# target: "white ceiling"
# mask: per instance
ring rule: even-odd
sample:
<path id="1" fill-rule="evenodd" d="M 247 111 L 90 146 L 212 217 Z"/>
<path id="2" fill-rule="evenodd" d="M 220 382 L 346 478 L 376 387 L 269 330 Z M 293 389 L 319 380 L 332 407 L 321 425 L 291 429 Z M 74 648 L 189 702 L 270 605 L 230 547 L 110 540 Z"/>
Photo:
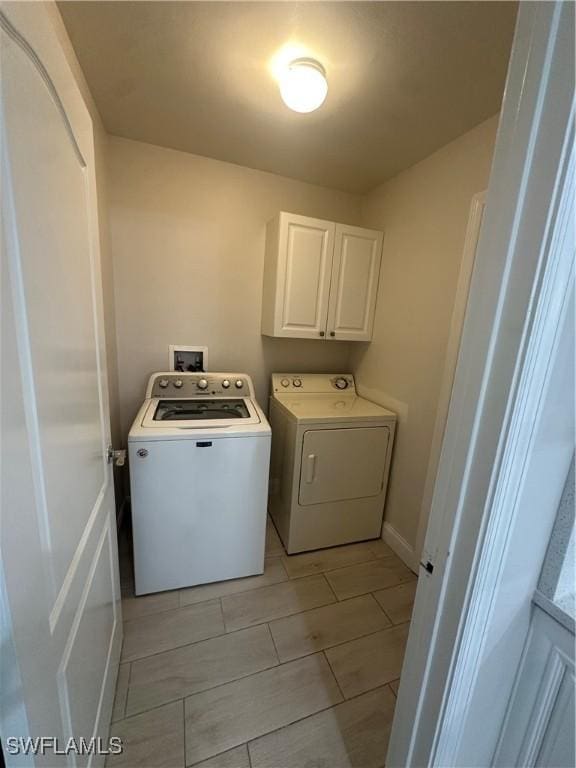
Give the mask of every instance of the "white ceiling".
<path id="1" fill-rule="evenodd" d="M 58 5 L 107 130 L 112 134 L 194 153 L 323 185 L 355 192 L 366 192 L 499 111 L 514 26 L 516 3 L 501 2 L 120 2 L 109 2 L 62 2 Z M 271 68 L 275 55 L 288 44 L 317 59 L 326 67 L 330 90 L 326 102 L 317 112 L 306 115 L 290 112 L 281 101 Z"/>

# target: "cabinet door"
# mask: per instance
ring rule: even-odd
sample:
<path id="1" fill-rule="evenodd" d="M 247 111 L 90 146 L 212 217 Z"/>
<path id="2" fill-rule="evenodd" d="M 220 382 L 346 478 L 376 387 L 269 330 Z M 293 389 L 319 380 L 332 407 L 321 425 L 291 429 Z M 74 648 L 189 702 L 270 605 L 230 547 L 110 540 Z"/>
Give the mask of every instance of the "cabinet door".
<path id="1" fill-rule="evenodd" d="M 372 336 L 372 330 L 378 286 L 383 236 L 381 232 L 351 226 L 336 224 L 334 255 L 328 317 L 328 338 L 346 340 L 369 341 Z"/>
<path id="2" fill-rule="evenodd" d="M 333 257 L 335 224 L 317 219 L 289 214 L 281 214 L 279 240 L 280 245 L 279 284 L 275 335 L 280 336 L 303 338 L 323 338 L 326 332 L 329 292 Z"/>

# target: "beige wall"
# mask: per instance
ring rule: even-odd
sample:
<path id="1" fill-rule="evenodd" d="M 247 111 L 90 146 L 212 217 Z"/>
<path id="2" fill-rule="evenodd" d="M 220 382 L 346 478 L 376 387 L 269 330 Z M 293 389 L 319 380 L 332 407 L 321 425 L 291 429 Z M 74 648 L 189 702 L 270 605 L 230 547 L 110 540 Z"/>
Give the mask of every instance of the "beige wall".
<path id="1" fill-rule="evenodd" d="M 260 324 L 265 225 L 280 209 L 350 223 L 359 223 L 362 198 L 214 160 L 125 139 L 109 137 L 108 169 L 111 237 L 114 267 L 121 418 L 124 435 L 128 429 L 142 400 L 149 373 L 166 367 L 170 343 L 208 345 L 211 369 L 246 371 L 253 377 L 260 402 L 266 406 L 269 374 L 275 370 L 331 371 L 348 369 L 349 343 L 262 338 Z"/>
<path id="2" fill-rule="evenodd" d="M 169 343 L 196 343 L 210 346 L 211 368 L 246 370 L 253 376 L 259 399 L 265 404 L 269 374 L 274 370 L 354 370 L 363 394 L 399 412 L 399 424 L 385 520 L 412 548 L 415 544 L 455 290 L 471 196 L 486 187 L 498 118 L 489 120 L 362 198 L 213 160 L 107 136 L 58 13 L 53 5 L 54 25 L 93 120 L 112 437 L 115 446 L 122 443 L 141 399 L 148 374 L 165 366 Z M 280 209 L 383 229 L 386 236 L 373 343 L 367 345 L 263 338 L 259 333 L 264 225 Z"/>
<path id="3" fill-rule="evenodd" d="M 471 196 L 486 187 L 498 119 L 492 118 L 363 198 L 192 155 L 107 136 L 55 5 L 52 10 L 54 25 L 93 120 L 112 437 L 116 446 L 123 441 L 140 401 L 148 374 L 166 365 L 168 343 L 208 344 L 212 368 L 247 370 L 254 378 L 259 399 L 265 403 L 269 373 L 274 370 L 354 370 L 363 394 L 399 412 L 399 427 L 385 519 L 413 547 L 415 543 L 451 314 Z M 351 223 L 360 223 L 386 231 L 374 341 L 369 345 L 261 338 L 259 331 L 264 225 L 280 209 Z"/>
<path id="4" fill-rule="evenodd" d="M 386 509 L 386 522 L 413 548 L 415 544 L 452 311 L 470 205 L 472 196 L 487 187 L 497 124 L 495 116 L 367 195 L 363 209 L 363 224 L 385 231 L 382 266 L 373 342 L 353 348 L 351 363 L 363 394 L 398 412 L 399 422 Z"/>

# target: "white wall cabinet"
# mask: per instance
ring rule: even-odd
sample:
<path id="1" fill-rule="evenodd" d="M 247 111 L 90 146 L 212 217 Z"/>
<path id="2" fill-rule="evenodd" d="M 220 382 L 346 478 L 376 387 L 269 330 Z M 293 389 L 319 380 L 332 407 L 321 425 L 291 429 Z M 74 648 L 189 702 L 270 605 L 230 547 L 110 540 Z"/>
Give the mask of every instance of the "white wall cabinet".
<path id="1" fill-rule="evenodd" d="M 380 266 L 383 236 L 381 232 L 282 212 L 267 227 L 262 316 L 262 334 L 270 336 L 281 337 L 371 341 Z"/>

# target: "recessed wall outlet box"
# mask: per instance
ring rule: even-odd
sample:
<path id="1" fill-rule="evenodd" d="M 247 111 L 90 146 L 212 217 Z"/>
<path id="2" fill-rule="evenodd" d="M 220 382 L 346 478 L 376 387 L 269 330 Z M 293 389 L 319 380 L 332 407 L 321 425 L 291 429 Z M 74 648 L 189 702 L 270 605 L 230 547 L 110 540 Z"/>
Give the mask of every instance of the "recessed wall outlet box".
<path id="1" fill-rule="evenodd" d="M 169 370 L 173 371 L 192 372 L 203 372 L 208 370 L 208 348 L 204 346 L 169 345 Z"/>

